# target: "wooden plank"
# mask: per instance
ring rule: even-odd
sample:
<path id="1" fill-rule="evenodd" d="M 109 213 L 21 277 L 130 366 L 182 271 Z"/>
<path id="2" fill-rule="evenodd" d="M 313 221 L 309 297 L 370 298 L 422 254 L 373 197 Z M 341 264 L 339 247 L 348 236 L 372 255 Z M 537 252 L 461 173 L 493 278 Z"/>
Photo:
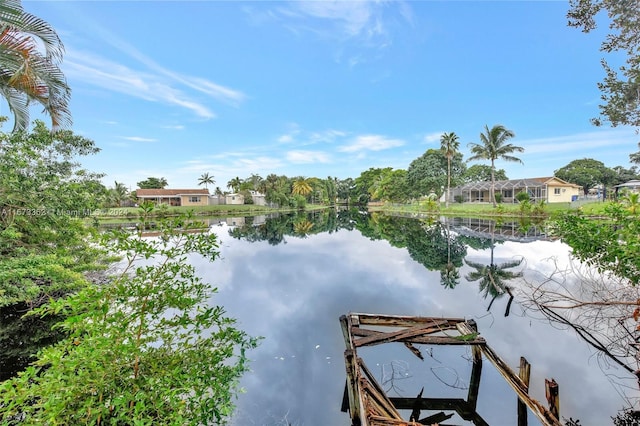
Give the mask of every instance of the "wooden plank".
<path id="1" fill-rule="evenodd" d="M 361 393 L 359 387 L 359 378 L 355 350 L 347 349 L 344 356 L 346 369 L 349 413 L 352 420 L 352 425 L 360 425 L 362 420 L 362 404 Z"/>
<path id="2" fill-rule="evenodd" d="M 361 329 L 356 332 L 354 329 L 353 334 L 365 334 L 369 337 L 364 337 L 360 339 L 354 339 L 354 347 L 371 346 L 398 341 L 407 341 L 411 343 L 418 344 L 447 345 L 482 345 L 486 343 L 483 337 L 478 336 L 470 340 L 466 340 L 460 336 L 422 336 L 406 337 L 401 334 L 393 336 L 385 340 L 390 333 L 387 333 L 379 331 Z"/>
<path id="3" fill-rule="evenodd" d="M 522 380 L 528 392 L 530 380 L 530 373 L 531 367 L 527 360 L 523 357 L 520 357 L 520 366 L 519 370 L 518 375 Z M 518 398 L 517 407 L 517 412 L 518 426 L 528 426 L 528 411 L 526 406 L 522 399 Z"/>
<path id="4" fill-rule="evenodd" d="M 424 324 L 419 324 L 402 330 L 391 332 L 380 332 L 354 341 L 354 343 L 359 347 L 367 345 L 376 345 L 390 342 L 407 340 L 411 338 L 436 333 L 444 330 L 436 325 L 435 327 L 431 324 L 426 325 Z"/>
<path id="5" fill-rule="evenodd" d="M 401 418 L 395 406 L 389 399 L 383 389 L 379 384 L 373 375 L 362 360 L 363 359 L 358 358 L 358 364 L 360 368 L 363 373 L 363 380 L 366 380 L 373 390 L 372 395 L 380 400 L 380 405 L 381 403 L 393 418 Z"/>
<path id="6" fill-rule="evenodd" d="M 354 313 L 353 315 L 359 317 L 360 324 L 365 325 L 399 326 L 412 326 L 421 323 L 433 323 L 435 324 L 443 321 L 454 325 L 459 322 L 464 322 L 464 319 L 456 318 L 421 317 L 390 315 L 384 315 L 360 313 Z"/>

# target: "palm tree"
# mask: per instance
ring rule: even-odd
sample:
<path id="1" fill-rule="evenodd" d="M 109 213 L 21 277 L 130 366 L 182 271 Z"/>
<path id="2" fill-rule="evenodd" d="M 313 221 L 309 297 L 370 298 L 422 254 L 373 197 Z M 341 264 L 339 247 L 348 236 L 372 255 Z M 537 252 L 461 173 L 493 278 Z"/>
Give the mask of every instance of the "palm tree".
<path id="1" fill-rule="evenodd" d="M 451 177 L 451 161 L 454 156 L 458 151 L 459 145 L 459 137 L 453 132 L 445 133 L 442 135 L 440 140 L 441 144 L 441 150 L 447 159 L 448 166 L 447 173 L 447 194 L 445 200 L 445 205 L 447 209 L 449 206 L 450 197 Z"/>
<path id="2" fill-rule="evenodd" d="M 470 143 L 469 146 L 473 155 L 466 161 L 481 160 L 491 160 L 491 181 L 490 198 L 494 207 L 496 206 L 495 195 L 495 160 L 500 159 L 510 162 L 522 162 L 519 158 L 509 155 L 515 152 L 524 152 L 524 148 L 505 142 L 509 139 L 513 138 L 515 134 L 501 125 L 495 125 L 490 129 L 485 124 L 485 129 L 486 133 L 480 133 L 481 144 L 474 143 Z"/>
<path id="3" fill-rule="evenodd" d="M 34 101 L 40 103 L 51 118 L 53 131 L 71 124 L 71 115 L 69 109 L 70 89 L 62 72 L 58 65 L 64 53 L 64 46 L 54 29 L 45 21 L 23 10 L 20 0 L 3 0 L 0 4 L 0 92 L 5 98 L 14 117 L 14 131 L 25 130 L 29 124 L 29 102 Z"/>
<path id="4" fill-rule="evenodd" d="M 110 191 L 111 193 L 112 203 L 116 206 L 121 206 L 123 201 L 127 199 L 128 195 L 128 190 L 125 184 L 120 182 L 114 181 L 114 188 Z"/>
<path id="5" fill-rule="evenodd" d="M 313 191 L 313 188 L 311 184 L 311 180 L 306 178 L 300 177 L 293 182 L 292 194 L 305 196 L 305 197 Z"/>
<path id="6" fill-rule="evenodd" d="M 236 193 L 240 191 L 240 187 L 242 183 L 242 180 L 238 177 L 236 177 L 227 182 L 227 188 L 231 188 L 232 189 L 234 193 Z"/>
<path id="7" fill-rule="evenodd" d="M 215 182 L 214 177 L 207 172 L 207 173 L 202 174 L 200 178 L 198 180 L 198 185 L 204 185 L 206 190 L 207 188 L 208 190 L 208 184 L 209 184 L 213 185 Z"/>

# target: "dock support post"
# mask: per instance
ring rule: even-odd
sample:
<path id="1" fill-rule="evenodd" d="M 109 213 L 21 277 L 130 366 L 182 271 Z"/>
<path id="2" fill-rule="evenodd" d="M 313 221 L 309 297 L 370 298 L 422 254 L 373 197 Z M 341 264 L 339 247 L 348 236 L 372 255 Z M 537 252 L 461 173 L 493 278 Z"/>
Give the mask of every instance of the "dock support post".
<path id="1" fill-rule="evenodd" d="M 545 379 L 545 394 L 547 401 L 549 405 L 549 410 L 559 421 L 560 417 L 559 412 L 560 412 L 560 408 L 559 387 L 556 381 L 552 378 L 551 380 Z"/>
<path id="2" fill-rule="evenodd" d="M 520 364 L 519 373 L 518 375 L 522 381 L 525 387 L 527 392 L 529 387 L 530 379 L 530 369 L 531 367 L 527 360 L 523 357 L 520 357 Z M 518 426 L 528 426 L 528 413 L 526 404 L 522 400 L 521 398 L 518 398 L 517 406 Z"/>

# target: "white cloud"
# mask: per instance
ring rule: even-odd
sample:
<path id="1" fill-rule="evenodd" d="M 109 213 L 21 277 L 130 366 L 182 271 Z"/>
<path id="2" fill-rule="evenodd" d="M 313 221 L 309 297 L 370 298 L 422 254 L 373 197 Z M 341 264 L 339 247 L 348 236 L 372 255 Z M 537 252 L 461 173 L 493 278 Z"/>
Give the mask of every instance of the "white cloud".
<path id="1" fill-rule="evenodd" d="M 439 141 L 444 132 L 431 132 L 433 133 L 426 134 L 423 139 L 424 139 L 424 142 L 429 143 L 431 143 Z"/>
<path id="2" fill-rule="evenodd" d="M 160 126 L 165 129 L 177 130 L 181 130 L 185 129 L 185 126 L 183 125 L 166 125 L 164 126 Z"/>
<path id="3" fill-rule="evenodd" d="M 136 136 L 123 136 L 122 139 L 125 139 L 130 141 L 141 142 L 154 142 L 158 140 L 153 138 L 148 138 Z"/>
<path id="4" fill-rule="evenodd" d="M 287 160 L 293 163 L 328 163 L 330 160 L 329 156 L 326 153 L 318 151 L 310 151 L 299 150 L 295 151 L 291 151 L 287 152 L 286 157 Z"/>
<path id="5" fill-rule="evenodd" d="M 379 151 L 401 146 L 405 144 L 405 142 L 399 139 L 392 139 L 379 135 L 362 135 L 357 137 L 350 143 L 341 147 L 338 150 L 342 152 L 376 151 Z"/>
<path id="6" fill-rule="evenodd" d="M 186 94 L 167 83 L 162 77 L 145 72 L 138 71 L 95 55 L 68 49 L 64 64 L 65 72 L 68 78 L 78 80 L 110 91 L 114 91 L 153 102 L 161 102 L 183 107 L 193 112 L 200 117 L 207 119 L 215 118 L 215 115 L 207 106 L 190 99 Z"/>

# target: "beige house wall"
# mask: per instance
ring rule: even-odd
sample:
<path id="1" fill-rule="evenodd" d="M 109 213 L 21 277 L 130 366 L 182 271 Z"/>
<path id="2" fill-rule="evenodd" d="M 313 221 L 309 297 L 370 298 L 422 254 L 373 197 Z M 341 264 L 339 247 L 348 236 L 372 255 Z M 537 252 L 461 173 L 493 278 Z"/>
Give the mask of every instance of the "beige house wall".
<path id="1" fill-rule="evenodd" d="M 575 187 L 568 186 L 562 185 L 555 185 L 549 184 L 547 194 L 547 201 L 550 203 L 567 202 L 571 202 L 573 196 L 579 196 L 580 192 L 579 188 Z"/>
<path id="2" fill-rule="evenodd" d="M 204 206 L 208 205 L 208 196 L 206 195 L 183 195 L 179 198 L 181 198 L 181 205 L 184 206 Z M 193 197 L 194 201 L 191 201 Z"/>

